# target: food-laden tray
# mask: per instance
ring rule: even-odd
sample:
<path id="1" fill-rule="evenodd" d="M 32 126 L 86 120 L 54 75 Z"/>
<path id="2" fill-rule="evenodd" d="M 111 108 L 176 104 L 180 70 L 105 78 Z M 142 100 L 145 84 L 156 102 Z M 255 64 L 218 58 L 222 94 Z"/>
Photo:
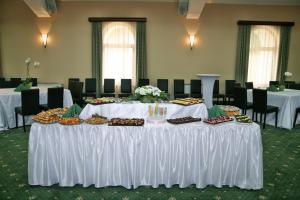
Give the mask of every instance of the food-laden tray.
<path id="1" fill-rule="evenodd" d="M 252 123 L 252 120 L 249 116 L 245 115 L 236 115 L 234 116 L 237 122 L 244 123 Z"/>
<path id="2" fill-rule="evenodd" d="M 220 116 L 218 117 L 211 118 L 207 119 L 204 119 L 203 122 L 213 125 L 214 125 L 227 122 L 233 121 L 233 118 L 226 116 Z"/>
<path id="3" fill-rule="evenodd" d="M 97 115 L 92 115 L 92 117 L 88 119 L 85 120 L 85 124 L 86 123 L 94 125 L 99 125 L 108 123 L 108 119 L 106 117 L 100 116 L 96 114 Z"/>
<path id="4" fill-rule="evenodd" d="M 63 125 L 76 125 L 82 123 L 82 120 L 80 118 L 76 117 L 72 117 L 70 118 L 61 118 L 58 122 Z"/>
<path id="5" fill-rule="evenodd" d="M 112 118 L 108 123 L 109 126 L 143 126 L 144 124 L 144 119 L 140 118 Z"/>
<path id="6" fill-rule="evenodd" d="M 220 109 L 224 111 L 227 116 L 232 117 L 236 115 L 239 115 L 240 114 L 240 110 L 239 108 L 235 106 L 225 105 L 217 105 L 221 108 Z"/>
<path id="7" fill-rule="evenodd" d="M 194 122 L 201 121 L 201 118 L 194 118 L 190 116 L 186 117 L 180 118 L 171 119 L 167 119 L 167 123 L 168 122 L 172 124 L 181 124 Z"/>
<path id="8" fill-rule="evenodd" d="M 101 98 L 89 98 L 85 100 L 85 102 L 93 105 L 99 105 L 104 104 L 113 103 L 116 101 L 112 98 L 107 97 L 103 97 Z"/>
<path id="9" fill-rule="evenodd" d="M 186 106 L 198 104 L 203 103 L 203 99 L 197 98 L 180 98 L 182 99 L 178 99 L 170 101 L 172 103 L 181 105 Z"/>
<path id="10" fill-rule="evenodd" d="M 39 113 L 36 115 L 32 116 L 32 120 L 39 123 L 45 124 L 49 124 L 56 123 L 61 119 L 60 116 L 66 112 L 67 112 L 68 108 L 54 108 L 56 109 L 51 109 L 47 111 L 43 111 Z"/>

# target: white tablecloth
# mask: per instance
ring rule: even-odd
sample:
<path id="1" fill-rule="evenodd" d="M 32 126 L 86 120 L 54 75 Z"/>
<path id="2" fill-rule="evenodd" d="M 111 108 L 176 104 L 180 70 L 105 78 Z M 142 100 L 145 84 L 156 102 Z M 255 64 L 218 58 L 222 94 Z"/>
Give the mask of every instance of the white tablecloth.
<path id="1" fill-rule="evenodd" d="M 278 120 L 278 127 L 289 129 L 293 129 L 293 124 L 295 113 L 296 108 L 300 106 L 300 90 L 285 89 L 284 91 L 278 92 L 272 92 L 268 91 L 267 94 L 268 101 L 268 105 L 276 106 L 279 107 Z M 271 114 L 268 114 L 266 119 L 266 123 L 271 125 L 275 125 L 275 114 L 273 113 L 269 113 Z M 249 102 L 253 102 L 252 94 L 252 90 L 248 90 L 247 93 L 247 97 Z M 300 116 L 298 116 L 297 123 L 300 123 Z"/>
<path id="2" fill-rule="evenodd" d="M 15 107 L 20 106 L 21 106 L 21 93 L 19 92 L 14 92 L 14 88 L 7 88 L 5 89 L 0 89 L 0 131 L 4 130 L 8 128 L 13 128 L 16 126 L 15 115 Z M 34 88 L 39 88 L 40 90 L 40 104 L 47 104 L 47 92 L 48 86 L 40 86 L 38 87 L 31 87 Z M 70 107 L 73 103 L 71 94 L 69 90 L 65 88 L 64 93 L 64 106 Z M 32 122 L 31 117 L 25 117 L 26 123 L 27 124 L 31 124 Z M 22 126 L 22 118 L 19 114 L 19 126 Z"/>
<path id="3" fill-rule="evenodd" d="M 117 103 L 98 105 L 94 105 L 88 104 L 83 110 L 80 115 L 80 119 L 86 119 L 91 118 L 92 114 L 96 114 L 104 116 L 110 118 L 118 117 L 125 118 L 143 118 L 148 115 L 148 111 L 149 105 L 155 106 L 155 104 L 142 103 L 138 102 L 131 103 Z M 167 114 L 166 118 L 174 118 L 190 116 L 194 117 L 203 118 L 208 118 L 208 113 L 205 104 L 197 104 L 189 106 L 183 106 L 175 104 L 169 103 L 160 103 L 159 106 L 167 108 Z"/>
<path id="4" fill-rule="evenodd" d="M 221 187 L 225 185 L 249 189 L 261 189 L 263 185 L 263 173 L 262 146 L 260 128 L 257 124 L 237 124 L 233 122 L 216 126 L 206 125 L 202 121 L 183 125 L 172 125 L 167 123 L 160 125 L 153 125 L 147 124 L 143 127 L 123 127 L 119 126 L 111 127 L 104 125 L 92 125 L 84 124 L 69 126 L 63 126 L 58 124 L 46 125 L 34 123 L 31 128 L 29 143 L 28 180 L 30 185 L 36 185 L 49 186 L 57 183 L 61 186 L 73 186 L 80 183 L 85 187 L 92 185 L 96 187 L 115 186 L 121 185 L 127 188 L 136 188 L 142 185 L 149 185 L 155 188 L 162 184 L 168 187 L 178 183 L 180 188 L 195 184 L 198 189 L 211 185 Z"/>

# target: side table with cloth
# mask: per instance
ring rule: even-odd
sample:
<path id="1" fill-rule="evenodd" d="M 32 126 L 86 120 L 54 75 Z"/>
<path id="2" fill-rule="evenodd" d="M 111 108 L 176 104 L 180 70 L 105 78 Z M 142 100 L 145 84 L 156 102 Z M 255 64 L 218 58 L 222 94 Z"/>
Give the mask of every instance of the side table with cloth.
<path id="1" fill-rule="evenodd" d="M 247 189 L 261 189 L 263 185 L 263 170 L 262 147 L 260 127 L 256 124 L 238 124 L 236 121 L 213 126 L 198 122 L 181 125 L 172 125 L 168 123 L 155 125 L 146 123 L 143 127 L 134 127 L 81 124 L 70 126 L 65 126 L 58 124 L 45 125 L 37 123 L 33 124 L 30 131 L 29 145 L 28 180 L 30 185 L 36 185 L 49 186 L 57 183 L 61 186 L 73 186 L 80 183 L 85 187 L 92 185 L 96 187 L 115 186 L 123 186 L 127 188 L 136 188 L 143 185 L 149 185 L 155 188 L 162 184 L 168 187 L 178 183 L 181 189 L 195 183 L 197 188 L 203 188 L 210 184 L 219 187 L 226 185 L 231 187 L 235 186 Z"/>
<path id="2" fill-rule="evenodd" d="M 143 118 L 148 115 L 148 111 L 149 105 L 155 106 L 155 104 L 144 103 L 136 102 L 131 103 L 117 103 L 98 105 L 93 105 L 89 104 L 85 106 L 81 113 L 79 117 L 82 119 L 86 119 L 90 118 L 94 114 L 101 115 L 110 118 L 118 117 L 123 118 L 121 117 L 128 118 Z M 167 118 L 174 118 L 190 116 L 194 117 L 203 118 L 207 118 L 208 114 L 206 106 L 202 103 L 189 106 L 183 106 L 175 104 L 169 103 L 161 103 L 158 105 L 167 108 Z"/>
<path id="3" fill-rule="evenodd" d="M 267 91 L 268 105 L 276 106 L 279 107 L 278 120 L 278 127 L 289 129 L 293 129 L 293 122 L 296 108 L 300 106 L 300 91 L 299 90 L 285 89 L 284 91 L 276 92 Z M 275 123 L 275 114 L 268 114 L 266 119 L 266 123 L 270 125 L 274 125 Z M 247 90 L 247 94 L 248 102 L 253 102 L 252 90 Z M 297 123 L 300 123 L 300 117 L 298 117 Z"/>
<path id="4" fill-rule="evenodd" d="M 4 130 L 8 128 L 14 128 L 16 124 L 15 119 L 15 107 L 20 106 L 21 106 L 21 94 L 20 92 L 16 92 L 15 93 L 14 88 L 8 88 L 4 89 L 0 89 L 0 131 Z M 46 104 L 47 102 L 47 93 L 48 87 L 42 86 L 38 86 L 40 87 L 32 87 L 32 89 L 37 88 L 41 89 L 40 90 L 40 104 Z M 73 103 L 71 94 L 69 90 L 65 89 L 64 92 L 64 106 L 70 107 Z M 32 123 L 32 121 L 30 117 L 25 117 L 26 123 L 28 125 Z M 19 117 L 19 125 L 22 126 L 22 120 L 20 114 Z M 1 124 L 3 124 L 3 127 L 1 127 Z"/>

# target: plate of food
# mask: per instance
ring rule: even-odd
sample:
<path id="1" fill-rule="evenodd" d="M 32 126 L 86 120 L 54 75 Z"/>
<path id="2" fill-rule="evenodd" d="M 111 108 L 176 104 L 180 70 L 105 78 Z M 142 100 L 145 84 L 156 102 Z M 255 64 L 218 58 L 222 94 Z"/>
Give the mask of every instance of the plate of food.
<path id="1" fill-rule="evenodd" d="M 93 105 L 99 105 L 104 104 L 113 103 L 116 101 L 112 98 L 107 97 L 103 97 L 101 98 L 89 98 L 85 100 L 85 102 Z"/>
<path id="2" fill-rule="evenodd" d="M 86 123 L 94 125 L 99 125 L 108 123 L 108 121 L 106 117 L 100 116 L 96 114 L 97 115 L 92 115 L 92 117 L 88 119 L 85 120 L 85 124 Z"/>
<path id="3" fill-rule="evenodd" d="M 233 118 L 226 116 L 219 116 L 217 117 L 205 119 L 202 121 L 209 124 L 214 125 L 227 122 L 233 121 Z"/>
<path id="4" fill-rule="evenodd" d="M 52 109 L 45 111 L 43 111 L 39 113 L 38 114 L 33 116 L 32 119 L 33 121 L 38 122 L 44 124 L 49 124 L 56 123 L 61 119 L 60 116 L 66 112 L 67 112 L 68 108 L 54 108 L 56 109 Z"/>
<path id="5" fill-rule="evenodd" d="M 112 118 L 108 123 L 109 126 L 143 126 L 144 124 L 144 119 L 140 118 Z"/>
<path id="6" fill-rule="evenodd" d="M 170 101 L 172 103 L 181 105 L 186 106 L 198 104 L 203 103 L 203 99 L 199 98 L 180 98 L 182 99 L 178 99 Z"/>
<path id="7" fill-rule="evenodd" d="M 237 122 L 244 123 L 252 123 L 252 120 L 249 116 L 245 115 L 236 115 L 234 116 Z"/>
<path id="8" fill-rule="evenodd" d="M 201 121 L 201 118 L 194 118 L 190 116 L 186 117 L 178 118 L 171 119 L 167 119 L 167 123 L 168 122 L 172 124 L 180 124 L 189 123 Z"/>
<path id="9" fill-rule="evenodd" d="M 80 118 L 76 117 L 71 117 L 69 118 L 61 118 L 58 122 L 63 125 L 76 125 L 81 123 L 82 121 Z"/>

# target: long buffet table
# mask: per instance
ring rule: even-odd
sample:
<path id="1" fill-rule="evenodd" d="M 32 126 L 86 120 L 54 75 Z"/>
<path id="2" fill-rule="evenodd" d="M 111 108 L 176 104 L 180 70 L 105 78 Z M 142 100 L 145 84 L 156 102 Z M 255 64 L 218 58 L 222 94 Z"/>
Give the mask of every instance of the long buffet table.
<path id="1" fill-rule="evenodd" d="M 65 126 L 58 124 L 45 125 L 37 123 L 33 124 L 30 131 L 28 170 L 28 180 L 30 185 L 36 185 L 49 186 L 55 184 L 62 186 L 73 186 L 80 183 L 85 187 L 92 185 L 96 187 L 115 186 L 119 185 L 128 188 L 136 188 L 143 185 L 149 185 L 155 188 L 162 184 L 168 187 L 178 183 L 180 187 L 186 187 L 195 183 L 197 188 L 203 188 L 210 184 L 220 188 L 224 185 L 233 186 L 248 189 L 261 189 L 263 185 L 263 173 L 262 150 L 260 127 L 256 124 L 240 124 L 232 122 L 216 125 L 209 125 L 202 122 L 197 122 L 181 125 L 174 125 L 167 123 L 155 124 L 146 123 L 141 127 L 134 127 L 82 124 L 70 126 Z M 141 104 L 135 115 L 133 109 L 133 105 L 128 104 L 127 109 L 121 109 L 118 104 L 106 104 L 108 105 L 96 106 L 88 105 L 83 111 L 81 115 L 83 117 L 97 112 L 102 114 L 109 110 L 116 114 L 120 109 L 125 111 L 132 116 L 139 115 L 141 108 L 146 105 Z M 190 113 L 202 117 L 207 116 L 207 111 L 201 114 L 200 111 L 204 104 L 185 107 L 179 106 L 179 113 L 175 109 L 178 105 L 170 104 L 168 108 L 169 116 L 176 116 L 182 113 L 188 113 L 198 109 L 197 113 Z M 172 106 L 175 106 L 172 113 Z"/>

